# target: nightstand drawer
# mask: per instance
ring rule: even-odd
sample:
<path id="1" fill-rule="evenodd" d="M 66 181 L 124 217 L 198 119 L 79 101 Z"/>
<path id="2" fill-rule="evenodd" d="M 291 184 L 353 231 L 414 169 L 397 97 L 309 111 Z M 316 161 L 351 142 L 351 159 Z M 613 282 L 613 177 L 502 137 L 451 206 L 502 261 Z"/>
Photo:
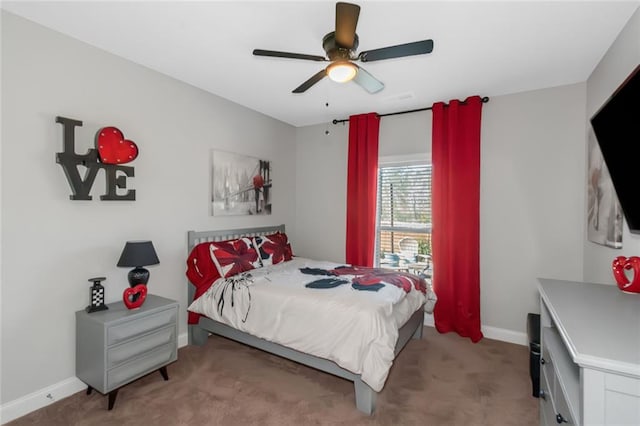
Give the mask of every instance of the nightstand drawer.
<path id="1" fill-rule="evenodd" d="M 107 346 L 115 344 L 140 334 L 146 333 L 168 325 L 175 324 L 177 312 L 176 308 L 170 309 L 151 315 L 136 319 L 135 321 L 129 321 L 122 324 L 111 327 L 108 329 Z"/>
<path id="2" fill-rule="evenodd" d="M 132 381 L 165 365 L 175 358 L 176 352 L 176 344 L 170 343 L 130 362 L 121 365 L 108 371 L 107 374 L 107 392 Z"/>
<path id="3" fill-rule="evenodd" d="M 140 355 L 153 350 L 161 346 L 171 343 L 175 344 L 175 326 L 172 325 L 153 333 L 108 349 L 107 358 L 107 368 L 109 369 Z"/>

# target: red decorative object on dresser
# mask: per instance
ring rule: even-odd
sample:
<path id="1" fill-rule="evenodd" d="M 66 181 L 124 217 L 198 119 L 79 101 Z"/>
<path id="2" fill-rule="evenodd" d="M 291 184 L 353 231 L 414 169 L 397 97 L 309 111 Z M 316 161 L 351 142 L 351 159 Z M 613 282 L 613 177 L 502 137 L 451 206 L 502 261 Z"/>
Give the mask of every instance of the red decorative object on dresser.
<path id="1" fill-rule="evenodd" d="M 123 302 L 128 309 L 134 309 L 139 308 L 143 304 L 146 299 L 147 293 L 147 288 L 145 284 L 140 284 L 126 289 L 123 293 Z"/>
<path id="2" fill-rule="evenodd" d="M 626 293 L 640 293 L 640 257 L 632 256 L 628 258 L 624 256 L 617 256 L 612 263 L 613 274 L 619 289 Z M 631 282 L 625 274 L 625 270 L 633 270 L 633 274 Z"/>

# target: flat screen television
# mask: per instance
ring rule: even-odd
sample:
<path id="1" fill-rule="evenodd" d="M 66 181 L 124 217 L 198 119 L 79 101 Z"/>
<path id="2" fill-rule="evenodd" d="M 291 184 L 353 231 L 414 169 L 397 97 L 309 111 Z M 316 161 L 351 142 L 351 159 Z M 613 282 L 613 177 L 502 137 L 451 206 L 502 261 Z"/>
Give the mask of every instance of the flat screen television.
<path id="1" fill-rule="evenodd" d="M 597 141 L 625 218 L 631 233 L 640 234 L 640 64 L 635 69 L 590 120 Z"/>

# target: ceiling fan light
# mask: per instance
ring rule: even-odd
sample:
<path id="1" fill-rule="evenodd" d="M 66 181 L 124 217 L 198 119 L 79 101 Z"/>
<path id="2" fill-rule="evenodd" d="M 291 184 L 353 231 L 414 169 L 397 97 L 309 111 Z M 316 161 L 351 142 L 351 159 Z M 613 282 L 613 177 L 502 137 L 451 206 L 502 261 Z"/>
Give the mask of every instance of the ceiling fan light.
<path id="1" fill-rule="evenodd" d="M 340 83 L 344 83 L 349 81 L 353 79 L 357 73 L 357 69 L 355 65 L 349 62 L 335 62 L 327 67 L 327 74 L 331 80 Z"/>

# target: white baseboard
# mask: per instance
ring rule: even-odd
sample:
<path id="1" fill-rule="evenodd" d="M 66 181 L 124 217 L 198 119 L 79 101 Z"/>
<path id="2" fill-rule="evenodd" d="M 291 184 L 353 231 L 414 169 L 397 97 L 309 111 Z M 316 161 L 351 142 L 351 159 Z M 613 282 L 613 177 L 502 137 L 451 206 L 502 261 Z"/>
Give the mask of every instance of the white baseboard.
<path id="1" fill-rule="evenodd" d="M 178 336 L 178 347 L 181 348 L 188 345 L 188 332 L 184 332 Z"/>
<path id="2" fill-rule="evenodd" d="M 72 377 L 55 384 L 22 397 L 4 404 L 0 408 L 0 419 L 2 424 L 6 423 L 31 412 L 51 404 L 55 402 L 87 388 L 87 385 L 75 377 Z"/>
<path id="3" fill-rule="evenodd" d="M 55 384 L 4 404 L 0 405 L 0 424 L 4 424 L 57 401 L 63 399 L 87 388 L 87 385 L 74 376 Z M 188 345 L 188 332 L 178 335 L 178 348 Z"/>
<path id="4" fill-rule="evenodd" d="M 506 329 L 483 325 L 481 328 L 483 335 L 487 338 L 511 343 L 528 346 L 528 338 L 526 333 Z M 435 327 L 433 315 L 425 313 L 424 322 L 425 326 Z"/>
<path id="5" fill-rule="evenodd" d="M 431 327 L 435 327 L 434 319 L 433 314 L 430 314 L 425 312 L 424 317 L 424 325 L 427 326 Z"/>
<path id="6" fill-rule="evenodd" d="M 526 333 L 500 328 L 488 326 L 482 326 L 481 328 L 483 335 L 487 338 L 521 345 L 528 346 L 528 338 Z"/>

